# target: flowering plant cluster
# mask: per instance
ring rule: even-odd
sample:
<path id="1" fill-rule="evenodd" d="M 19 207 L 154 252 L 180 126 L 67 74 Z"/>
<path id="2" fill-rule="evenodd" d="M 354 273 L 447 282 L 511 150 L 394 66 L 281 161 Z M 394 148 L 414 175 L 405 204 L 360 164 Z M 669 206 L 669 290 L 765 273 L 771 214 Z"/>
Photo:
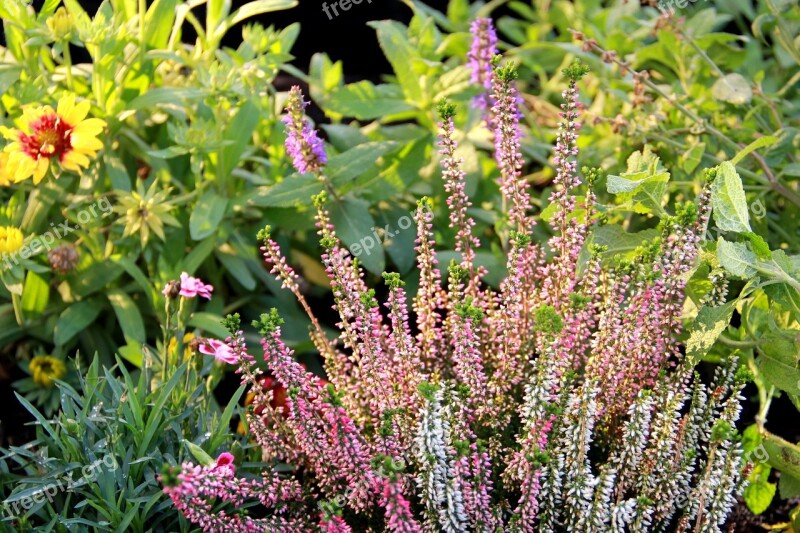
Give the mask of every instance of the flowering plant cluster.
<path id="1" fill-rule="evenodd" d="M 299 286 L 299 278 L 267 228 L 259 234 L 264 256 L 282 287 L 294 294 L 311 319 L 310 337 L 323 358 L 327 381 L 322 381 L 298 363 L 282 337 L 281 319 L 274 309 L 256 321 L 269 376 L 287 391 L 283 406 L 274 405 L 273 390 L 261 386 L 262 370 L 247 350 L 239 316 L 228 316 L 225 361 L 235 361 L 243 383 L 252 387 L 255 397 L 245 419 L 265 461 L 290 467 L 267 471 L 255 479 L 238 474 L 228 455 L 200 464 L 172 465 L 162 476 L 165 491 L 185 516 L 207 531 L 599 531 L 720 531 L 743 485 L 747 462 L 734 427 L 740 411 L 741 390 L 747 377 L 733 357 L 717 369 L 709 383 L 694 372 L 678 341 L 686 280 L 695 267 L 712 208 L 709 198 L 718 171 L 708 171 L 695 203 L 686 202 L 661 220 L 659 235 L 637 249 L 630 260 L 607 261 L 603 246 L 592 242 L 595 225 L 603 223 L 592 188 L 601 171 L 577 167 L 581 107 L 578 84 L 588 70 L 578 62 L 568 67 L 553 162 L 557 170 L 550 222 L 554 235 L 545 242 L 534 242 L 529 185 L 522 173 L 520 114 L 515 68 L 496 57 L 489 19 L 475 24 L 476 42 L 471 53 L 473 78 L 489 91 L 479 97 L 494 144 L 503 200 L 507 210 L 505 244 L 507 274 L 497 290 L 484 283 L 488 272 L 474 260 L 479 245 L 455 135 L 455 106 L 445 101 L 439 105 L 442 179 L 448 193 L 449 225 L 456 230 L 458 259 L 442 266 L 437 258 L 434 224 L 426 197 L 416 210 L 418 288 L 412 298 L 399 274 L 384 272 L 385 302 L 368 286 L 363 264 L 346 249 L 331 222 L 329 195 L 315 196 L 317 228 L 338 317 L 338 338 L 328 339 Z M 313 168 L 325 183 L 325 156 L 318 150 L 317 137 L 299 115 L 289 118 L 291 151 L 298 167 Z"/>

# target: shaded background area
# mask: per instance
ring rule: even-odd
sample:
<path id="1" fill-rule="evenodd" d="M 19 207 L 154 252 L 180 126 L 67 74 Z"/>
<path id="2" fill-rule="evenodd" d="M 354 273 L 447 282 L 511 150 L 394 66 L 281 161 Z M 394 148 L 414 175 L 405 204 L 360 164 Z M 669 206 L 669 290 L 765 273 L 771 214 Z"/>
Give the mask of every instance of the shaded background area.
<path id="1" fill-rule="evenodd" d="M 323 11 L 323 3 L 332 4 L 332 0 L 299 0 L 300 5 L 292 9 L 270 13 L 249 19 L 244 23 L 230 30 L 223 41 L 224 46 L 237 47 L 241 37 L 241 25 L 257 22 L 265 26 L 274 25 L 280 29 L 298 21 L 301 26 L 300 36 L 292 51 L 296 58 L 293 64 L 305 72 L 314 53 L 325 51 L 333 60 L 344 60 L 346 79 L 376 79 L 382 74 L 390 72 L 390 67 L 379 47 L 374 30 L 367 25 L 367 21 L 389 19 L 408 23 L 412 15 L 411 9 L 399 0 L 367 0 L 361 0 L 361 4 L 351 4 L 349 11 L 338 10 L 338 17 L 329 9 L 331 19 Z M 82 7 L 91 14 L 95 13 L 103 0 L 78 0 Z M 426 0 L 424 4 L 439 10 L 446 11 L 448 0 Z M 189 43 L 195 38 L 191 24 L 184 25 L 184 40 Z M 75 61 L 83 61 L 83 50 L 73 49 Z M 200 6 L 194 10 L 200 20 L 204 19 L 205 6 Z M 231 11 L 245 4 L 247 0 L 233 0 Z M 35 0 L 31 3 L 36 10 L 40 10 L 45 0 Z M 4 45 L 5 41 L 0 30 L 0 45 Z M 148 0 L 148 6 L 153 0 Z"/>

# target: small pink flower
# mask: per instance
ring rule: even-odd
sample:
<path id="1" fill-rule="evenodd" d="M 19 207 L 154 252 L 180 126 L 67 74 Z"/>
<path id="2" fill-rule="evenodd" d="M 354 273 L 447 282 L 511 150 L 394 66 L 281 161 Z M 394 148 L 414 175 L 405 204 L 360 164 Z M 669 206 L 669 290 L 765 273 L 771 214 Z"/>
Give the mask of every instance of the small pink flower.
<path id="1" fill-rule="evenodd" d="M 215 339 L 206 339 L 204 343 L 199 345 L 199 351 L 204 354 L 214 356 L 219 361 L 231 364 L 236 364 L 238 361 L 238 357 L 226 343 Z"/>
<path id="2" fill-rule="evenodd" d="M 234 465 L 234 457 L 231 453 L 227 452 L 222 452 L 218 457 L 216 462 L 216 466 L 219 467 L 226 466 L 230 466 L 232 469 Z"/>
<path id="3" fill-rule="evenodd" d="M 180 295 L 187 298 L 192 298 L 198 295 L 210 300 L 211 298 L 211 293 L 214 289 L 212 285 L 205 285 L 200 279 L 189 276 L 187 272 L 182 272 L 180 279 Z"/>

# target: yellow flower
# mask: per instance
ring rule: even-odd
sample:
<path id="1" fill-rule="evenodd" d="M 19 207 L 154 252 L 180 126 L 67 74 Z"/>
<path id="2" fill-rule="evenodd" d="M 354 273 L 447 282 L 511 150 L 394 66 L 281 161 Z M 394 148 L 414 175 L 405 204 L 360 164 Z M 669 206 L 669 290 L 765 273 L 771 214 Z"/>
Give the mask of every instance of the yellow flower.
<path id="1" fill-rule="evenodd" d="M 11 254 L 22 248 L 24 241 L 23 233 L 17 228 L 10 226 L 0 226 L 0 254 Z"/>
<path id="2" fill-rule="evenodd" d="M 75 102 L 75 96 L 71 94 L 60 98 L 56 112 L 49 106 L 25 109 L 21 118 L 18 130 L 7 130 L 3 133 L 11 142 L 4 148 L 9 155 L 5 171 L 17 183 L 33 176 L 34 184 L 39 184 L 47 172 L 52 159 L 56 159 L 64 169 L 78 172 L 89 166 L 90 158 L 94 158 L 103 145 L 97 137 L 107 125 L 103 120 L 95 118 L 86 118 L 90 108 L 89 101 Z"/>
<path id="3" fill-rule="evenodd" d="M 31 360 L 29 367 L 33 381 L 40 386 L 51 387 L 56 379 L 62 379 L 66 373 L 66 367 L 61 360 L 51 356 L 45 355 L 38 355 Z"/>
<path id="4" fill-rule="evenodd" d="M 9 154 L 4 151 L 0 151 L 0 187 L 5 187 L 10 185 L 13 180 L 13 176 L 9 171 L 8 166 Z"/>
<path id="5" fill-rule="evenodd" d="M 195 337 L 193 333 L 190 332 L 185 334 L 183 338 L 183 342 L 185 347 L 184 350 L 183 359 L 184 361 L 188 360 L 195 355 L 195 351 L 191 342 Z M 171 337 L 168 347 L 169 354 L 174 357 L 176 351 L 177 345 L 177 341 L 176 337 Z"/>

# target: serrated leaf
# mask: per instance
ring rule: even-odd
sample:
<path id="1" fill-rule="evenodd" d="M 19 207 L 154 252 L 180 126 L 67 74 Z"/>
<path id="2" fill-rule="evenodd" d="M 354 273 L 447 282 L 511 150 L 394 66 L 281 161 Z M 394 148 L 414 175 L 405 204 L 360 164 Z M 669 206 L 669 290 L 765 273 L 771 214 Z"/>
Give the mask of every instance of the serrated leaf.
<path id="1" fill-rule="evenodd" d="M 380 142 L 372 142 L 358 146 L 330 158 L 326 170 L 328 176 L 332 183 L 338 187 L 347 182 L 358 177 L 375 166 L 379 158 L 398 147 L 400 143 L 393 141 L 382 141 Z"/>
<path id="2" fill-rule="evenodd" d="M 628 159 L 626 172 L 620 175 L 608 175 L 607 180 L 607 189 L 609 193 L 615 194 L 624 205 L 639 213 L 655 212 L 660 214 L 663 210 L 662 205 L 670 175 L 660 165 L 660 160 L 651 150 L 649 146 L 645 146 L 643 152 L 634 152 Z"/>
<path id="3" fill-rule="evenodd" d="M 757 273 L 756 267 L 757 261 L 757 257 L 753 252 L 749 250 L 745 244 L 739 243 L 729 242 L 720 237 L 717 244 L 717 256 L 721 265 L 733 275 L 744 278 L 749 278 L 753 276 Z"/>
<path id="4" fill-rule="evenodd" d="M 773 499 L 777 488 L 776 484 L 765 481 L 757 480 L 759 481 L 752 482 L 745 488 L 743 496 L 748 507 L 754 514 L 758 515 L 766 511 Z"/>
<path id="5" fill-rule="evenodd" d="M 697 363 L 705 356 L 716 341 L 721 333 L 725 330 L 730 322 L 737 301 L 732 301 L 720 306 L 714 307 L 704 306 L 699 312 L 691 327 L 691 332 L 686 344 L 687 356 L 693 363 Z"/>
<path id="6" fill-rule="evenodd" d="M 711 197 L 714 219 L 718 228 L 724 231 L 743 232 L 751 231 L 747 202 L 742 182 L 733 164 L 727 161 L 720 164 L 717 174 L 711 188 Z"/>
<path id="7" fill-rule="evenodd" d="M 412 103 L 418 104 L 424 99 L 419 77 L 414 71 L 412 63 L 419 54 L 409 41 L 407 34 L 407 28 L 400 22 L 386 20 L 384 21 L 374 21 L 367 24 L 376 29 L 380 46 L 390 63 L 407 99 Z"/>

